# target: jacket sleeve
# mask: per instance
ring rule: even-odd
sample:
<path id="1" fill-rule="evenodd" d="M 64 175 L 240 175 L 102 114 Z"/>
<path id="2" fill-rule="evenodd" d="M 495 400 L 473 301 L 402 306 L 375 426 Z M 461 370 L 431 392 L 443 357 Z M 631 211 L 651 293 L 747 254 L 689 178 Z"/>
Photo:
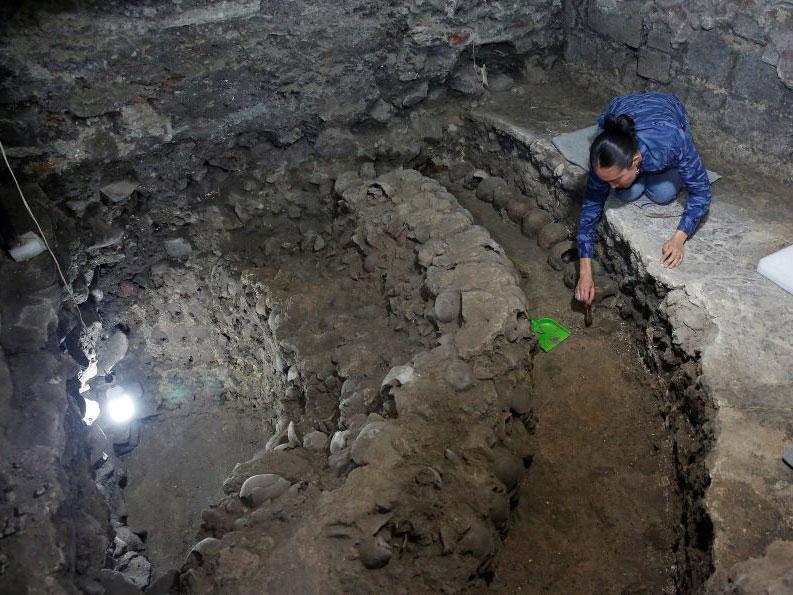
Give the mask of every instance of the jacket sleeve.
<path id="1" fill-rule="evenodd" d="M 681 133 L 682 141 L 678 156 L 679 161 L 678 168 L 680 176 L 687 188 L 688 194 L 686 206 L 677 229 L 683 231 L 689 236 L 694 232 L 703 216 L 708 212 L 712 197 L 711 188 L 706 169 L 703 165 L 696 149 L 693 144 L 690 133 Z"/>
<path id="2" fill-rule="evenodd" d="M 579 258 L 592 258 L 594 255 L 595 229 L 601 217 L 606 199 L 609 192 L 609 186 L 595 175 L 594 170 L 589 170 L 586 191 L 581 210 L 577 235 Z"/>

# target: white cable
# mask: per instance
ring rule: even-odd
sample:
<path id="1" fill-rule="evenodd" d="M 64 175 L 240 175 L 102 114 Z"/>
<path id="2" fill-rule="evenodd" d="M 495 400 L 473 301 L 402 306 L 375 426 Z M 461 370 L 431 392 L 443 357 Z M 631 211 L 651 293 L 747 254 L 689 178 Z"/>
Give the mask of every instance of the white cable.
<path id="1" fill-rule="evenodd" d="M 2 143 L 0 140 L 0 149 L 5 163 L 10 173 L 26 209 L 36 226 L 43 242 L 47 250 L 53 259 L 59 275 L 67 292 L 74 303 L 78 316 L 82 325 L 83 329 L 87 331 L 87 328 L 83 320 L 75 297 L 70 286 L 66 280 L 58 261 L 54 253 L 50 247 L 45 235 L 30 207 L 26 199 L 18 181 L 11 167 Z"/>

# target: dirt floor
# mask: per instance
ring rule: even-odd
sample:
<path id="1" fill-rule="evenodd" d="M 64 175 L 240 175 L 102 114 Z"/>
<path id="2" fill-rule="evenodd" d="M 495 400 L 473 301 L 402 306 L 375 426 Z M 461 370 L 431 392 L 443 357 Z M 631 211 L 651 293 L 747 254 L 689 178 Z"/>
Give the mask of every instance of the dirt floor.
<path id="1" fill-rule="evenodd" d="M 260 421 L 251 415 L 221 407 L 203 408 L 189 407 L 175 413 L 152 418 L 142 426 L 140 443 L 131 456 L 124 457 L 128 471 L 127 497 L 130 522 L 134 530 L 147 532 L 147 553 L 157 575 L 171 568 L 179 568 L 195 541 L 195 533 L 200 523 L 199 512 L 221 497 L 223 481 L 237 462 L 245 460 L 264 445 L 267 435 L 262 429 Z M 236 436 L 238 440 L 229 440 L 229 436 Z"/>
<path id="2" fill-rule="evenodd" d="M 664 430 L 656 398 L 658 388 L 641 363 L 627 324 L 621 320 L 614 308 L 596 307 L 593 326 L 585 328 L 582 313 L 573 309 L 570 291 L 564 286 L 561 273 L 553 272 L 546 263 L 547 253 L 520 233 L 518 226 L 505 220 L 489 205 L 470 195 L 457 198 L 503 247 L 524 274 L 523 288 L 537 316 L 552 316 L 572 331 L 572 337 L 552 352 L 536 356 L 534 366 L 534 406 L 538 421 L 534 436 L 536 457 L 524 478 L 516 518 L 498 563 L 491 590 L 501 593 L 674 593 L 674 529 L 680 517 L 673 477 L 672 446 Z"/>

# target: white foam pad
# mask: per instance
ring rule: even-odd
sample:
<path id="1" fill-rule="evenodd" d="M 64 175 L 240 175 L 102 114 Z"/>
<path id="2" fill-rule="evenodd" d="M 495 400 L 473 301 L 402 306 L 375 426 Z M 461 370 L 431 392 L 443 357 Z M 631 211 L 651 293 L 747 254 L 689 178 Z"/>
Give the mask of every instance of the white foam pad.
<path id="1" fill-rule="evenodd" d="M 787 291 L 793 294 L 793 245 L 792 245 L 760 259 L 757 268 L 758 272 Z"/>

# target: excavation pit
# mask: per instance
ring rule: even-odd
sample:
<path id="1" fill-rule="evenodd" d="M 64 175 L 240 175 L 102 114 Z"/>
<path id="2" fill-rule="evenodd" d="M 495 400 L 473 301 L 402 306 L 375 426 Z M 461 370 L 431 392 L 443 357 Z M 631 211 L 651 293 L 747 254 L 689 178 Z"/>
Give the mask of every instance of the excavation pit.
<path id="1" fill-rule="evenodd" d="M 682 592 L 786 589 L 791 552 L 789 473 L 779 456 L 791 439 L 788 296 L 755 275 L 756 260 L 787 243 L 793 232 L 787 194 L 789 127 L 768 115 L 791 111 L 784 7 L 772 6 L 762 23 L 730 6 L 715 19 L 702 4 L 689 11 L 652 11 L 548 1 L 389 6 L 362 3 L 156 2 L 66 5 L 9 2 L 0 9 L 4 63 L 0 85 L 0 138 L 40 226 L 62 269 L 68 293 L 47 253 L 21 263 L 0 252 L 0 451 L 0 584 L 12 592 L 343 592 L 439 591 Z M 660 88 L 677 93 L 688 107 L 696 144 L 709 168 L 723 172 L 708 220 L 688 242 L 685 266 L 670 272 L 657 263 L 658 246 L 675 222 L 609 203 L 598 233 L 596 275 L 601 292 L 590 327 L 571 296 L 577 273 L 574 235 L 584 171 L 563 159 L 549 139 L 591 125 L 612 94 Z M 574 334 L 550 354 L 537 352 L 529 320 L 554 316 Z M 31 226 L 12 180 L 3 178 L 1 223 Z"/>

